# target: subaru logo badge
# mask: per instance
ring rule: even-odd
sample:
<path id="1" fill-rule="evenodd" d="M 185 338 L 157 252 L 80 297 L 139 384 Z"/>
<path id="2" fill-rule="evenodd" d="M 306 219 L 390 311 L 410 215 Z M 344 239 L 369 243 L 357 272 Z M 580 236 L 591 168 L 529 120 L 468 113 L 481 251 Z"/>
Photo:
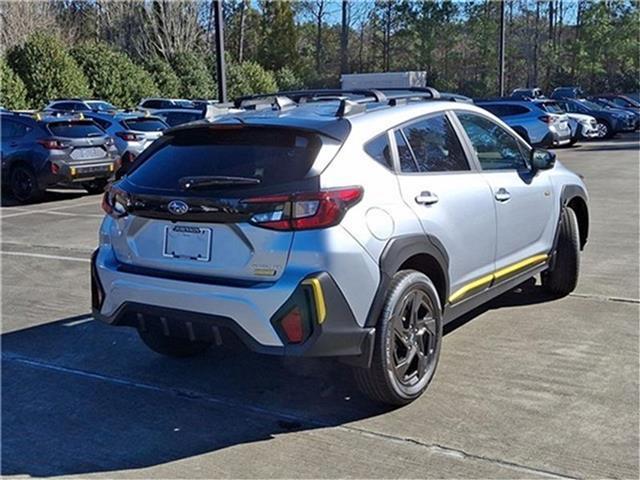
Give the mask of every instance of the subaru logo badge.
<path id="1" fill-rule="evenodd" d="M 176 215 L 182 215 L 188 212 L 189 210 L 189 205 L 184 202 L 180 200 L 172 200 L 168 205 L 168 211 L 173 214 Z"/>

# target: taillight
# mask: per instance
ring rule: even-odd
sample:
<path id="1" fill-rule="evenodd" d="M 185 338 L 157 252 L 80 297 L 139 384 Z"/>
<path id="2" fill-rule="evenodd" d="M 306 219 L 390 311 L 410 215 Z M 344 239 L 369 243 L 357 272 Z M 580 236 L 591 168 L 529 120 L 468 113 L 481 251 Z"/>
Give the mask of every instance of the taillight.
<path id="1" fill-rule="evenodd" d="M 116 132 L 117 136 L 125 141 L 134 141 L 138 140 L 138 136 L 135 133 L 131 132 L 122 131 L 120 132 Z"/>
<path id="2" fill-rule="evenodd" d="M 349 208 L 361 200 L 363 193 L 362 186 L 352 187 L 286 195 L 279 195 L 256 197 L 243 200 L 243 203 L 251 205 L 265 205 L 265 211 L 254 214 L 251 218 L 251 223 L 264 228 L 279 230 L 306 230 L 330 227 L 339 224 Z"/>
<path id="3" fill-rule="evenodd" d="M 120 218 L 126 216 L 128 212 L 128 208 L 130 207 L 130 200 L 128 194 L 124 191 L 115 187 L 111 187 L 104 193 L 101 204 L 103 211 L 107 214 L 115 218 Z"/>
<path id="4" fill-rule="evenodd" d="M 36 141 L 46 149 L 52 150 L 55 149 L 62 149 L 66 148 L 67 145 L 60 141 L 55 139 L 40 139 Z"/>
<path id="5" fill-rule="evenodd" d="M 553 117 L 546 115 L 544 115 L 537 118 L 543 122 L 549 124 L 553 123 Z"/>

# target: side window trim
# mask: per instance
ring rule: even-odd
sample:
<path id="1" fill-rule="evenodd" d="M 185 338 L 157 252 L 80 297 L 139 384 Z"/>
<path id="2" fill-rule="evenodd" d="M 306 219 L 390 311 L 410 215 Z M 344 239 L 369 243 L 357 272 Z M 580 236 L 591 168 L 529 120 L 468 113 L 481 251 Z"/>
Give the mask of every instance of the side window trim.
<path id="1" fill-rule="evenodd" d="M 471 155 L 465 143 L 468 139 L 466 135 L 462 136 L 460 130 L 463 130 L 456 117 L 452 114 L 450 110 L 443 110 L 423 115 L 400 124 L 389 130 L 393 143 L 392 148 L 396 165 L 396 173 L 399 175 L 407 175 L 411 176 L 420 175 L 424 176 L 445 175 L 456 175 L 473 173 L 477 173 L 481 170 L 478 166 L 476 155 Z M 413 124 L 439 115 L 443 115 L 449 123 L 454 132 L 457 136 L 459 142 L 462 147 L 469 169 L 467 170 L 428 172 L 420 172 L 418 164 L 415 154 L 403 131 L 403 129 Z M 418 171 L 414 172 L 403 172 L 400 167 L 399 156 L 395 139 L 395 132 L 397 131 L 402 135 L 407 146 L 412 155 L 414 162 Z"/>

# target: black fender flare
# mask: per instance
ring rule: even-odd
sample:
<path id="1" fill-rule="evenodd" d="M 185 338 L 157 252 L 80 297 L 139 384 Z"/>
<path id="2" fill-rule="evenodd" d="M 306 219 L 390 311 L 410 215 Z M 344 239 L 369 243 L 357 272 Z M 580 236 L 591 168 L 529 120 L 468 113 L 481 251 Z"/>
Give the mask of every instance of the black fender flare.
<path id="1" fill-rule="evenodd" d="M 581 185 L 569 184 L 563 186 L 560 196 L 561 206 L 561 214 L 562 212 L 562 208 L 566 208 L 570 202 L 576 198 L 580 198 L 585 205 L 585 209 L 580 212 L 576 212 L 580 225 L 580 237 L 581 249 L 583 249 L 588 240 L 589 228 L 589 221 L 588 198 L 585 189 Z M 554 239 L 554 252 L 556 245 Z M 557 221 L 560 222 L 560 217 Z"/>
<path id="2" fill-rule="evenodd" d="M 385 247 L 380 257 L 380 281 L 365 322 L 365 327 L 375 327 L 384 305 L 386 293 L 393 277 L 405 261 L 416 255 L 424 254 L 428 255 L 434 259 L 443 273 L 443 291 L 442 305 L 443 309 L 449 294 L 449 257 L 443 245 L 436 237 L 426 234 L 412 234 L 392 238 Z"/>

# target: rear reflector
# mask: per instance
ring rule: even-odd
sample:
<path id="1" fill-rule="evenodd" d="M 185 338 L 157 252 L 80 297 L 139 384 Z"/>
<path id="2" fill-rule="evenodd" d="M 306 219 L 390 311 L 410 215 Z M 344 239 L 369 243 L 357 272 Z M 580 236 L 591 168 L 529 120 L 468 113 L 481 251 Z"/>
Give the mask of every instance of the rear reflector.
<path id="1" fill-rule="evenodd" d="M 301 343 L 304 337 L 303 318 L 300 310 L 297 306 L 284 316 L 280 322 L 282 328 L 290 344 L 291 343 Z"/>

